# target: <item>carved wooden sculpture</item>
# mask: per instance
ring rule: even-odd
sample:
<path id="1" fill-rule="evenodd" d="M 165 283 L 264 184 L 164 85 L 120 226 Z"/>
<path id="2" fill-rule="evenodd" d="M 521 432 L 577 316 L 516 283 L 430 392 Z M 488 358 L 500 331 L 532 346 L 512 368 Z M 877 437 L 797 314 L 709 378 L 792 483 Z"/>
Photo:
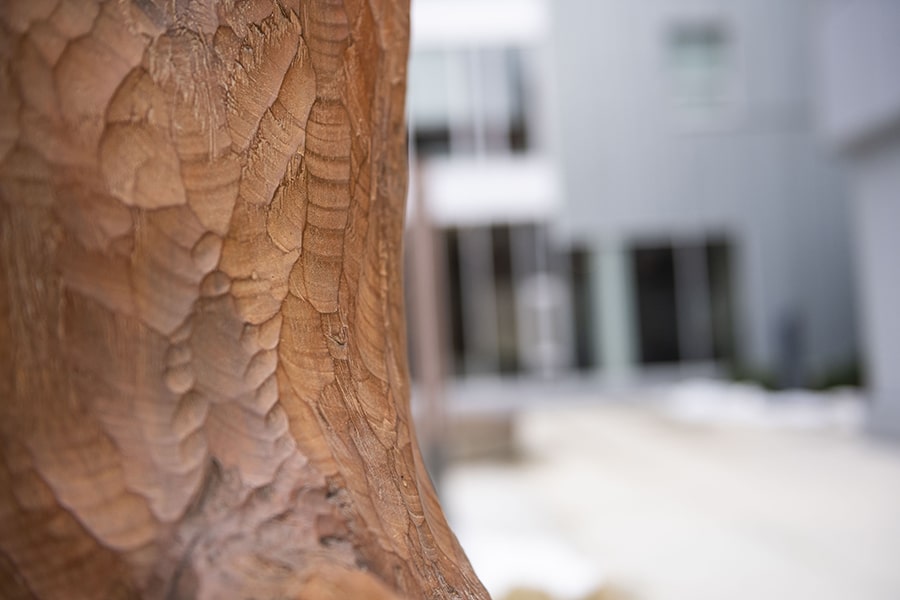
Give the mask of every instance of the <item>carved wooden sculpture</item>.
<path id="1" fill-rule="evenodd" d="M 400 271 L 400 246 L 406 181 L 403 113 L 409 12 L 403 0 L 4 0 L 0 5 L 0 515 L 0 598 L 486 598 L 445 521 L 422 464 L 410 422 Z"/>

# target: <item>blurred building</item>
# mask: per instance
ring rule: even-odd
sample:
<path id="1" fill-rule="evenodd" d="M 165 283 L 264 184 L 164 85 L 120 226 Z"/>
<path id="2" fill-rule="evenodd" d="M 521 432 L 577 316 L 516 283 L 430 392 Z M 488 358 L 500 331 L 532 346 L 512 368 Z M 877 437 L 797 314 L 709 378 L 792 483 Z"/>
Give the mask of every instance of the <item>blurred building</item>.
<path id="1" fill-rule="evenodd" d="M 626 0 L 418 0 L 413 7 L 413 54 L 410 73 L 410 137 L 415 156 L 413 186 L 439 233 L 448 363 L 458 377 L 589 372 L 622 379 L 662 373 L 743 371 L 787 386 L 811 383 L 854 362 L 856 352 L 848 214 L 841 169 L 813 133 L 812 42 L 814 1 L 780 0 L 630 2 Z"/>
<path id="2" fill-rule="evenodd" d="M 858 265 L 864 350 L 873 405 L 871 415 L 873 429 L 900 435 L 900 269 L 900 107 L 900 3 L 893 1 L 861 0 L 857 1 L 833 1 L 825 4 L 819 23 L 818 50 L 821 86 L 819 90 L 820 126 L 826 140 L 840 150 L 850 165 L 853 179 L 852 205 L 858 243 Z"/>
<path id="3" fill-rule="evenodd" d="M 557 263 L 557 253 L 551 249 L 549 226 L 563 210 L 559 189 L 559 179 L 551 143 L 549 65 L 549 14 L 540 0 L 445 1 L 427 0 L 413 4 L 413 51 L 409 79 L 410 135 L 415 154 L 412 189 L 424 198 L 429 217 L 439 230 L 446 333 L 450 371 L 461 376 L 492 376 L 498 374 L 559 371 L 572 365 L 573 322 L 569 308 L 570 284 Z"/>

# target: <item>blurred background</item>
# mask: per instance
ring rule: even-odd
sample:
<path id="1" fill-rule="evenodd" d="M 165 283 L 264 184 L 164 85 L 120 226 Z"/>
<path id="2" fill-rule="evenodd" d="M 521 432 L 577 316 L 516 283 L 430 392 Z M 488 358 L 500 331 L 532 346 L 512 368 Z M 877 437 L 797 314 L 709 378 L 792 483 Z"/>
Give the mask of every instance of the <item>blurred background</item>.
<path id="1" fill-rule="evenodd" d="M 494 599 L 769 600 L 900 599 L 900 244 L 900 1 L 881 0 L 413 0 L 408 102 L 410 169 L 406 278 L 413 402 L 419 433 L 449 518 Z"/>

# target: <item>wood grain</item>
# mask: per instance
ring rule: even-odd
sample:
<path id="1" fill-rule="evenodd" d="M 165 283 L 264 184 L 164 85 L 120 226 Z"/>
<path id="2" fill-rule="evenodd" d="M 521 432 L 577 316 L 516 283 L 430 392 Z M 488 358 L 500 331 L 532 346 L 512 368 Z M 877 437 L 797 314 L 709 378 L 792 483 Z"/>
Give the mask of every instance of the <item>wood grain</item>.
<path id="1" fill-rule="evenodd" d="M 444 518 L 423 466 L 410 420 L 400 258 L 406 183 L 404 107 L 409 6 L 402 0 L 6 0 L 0 8 L 0 598 L 487 598 Z"/>

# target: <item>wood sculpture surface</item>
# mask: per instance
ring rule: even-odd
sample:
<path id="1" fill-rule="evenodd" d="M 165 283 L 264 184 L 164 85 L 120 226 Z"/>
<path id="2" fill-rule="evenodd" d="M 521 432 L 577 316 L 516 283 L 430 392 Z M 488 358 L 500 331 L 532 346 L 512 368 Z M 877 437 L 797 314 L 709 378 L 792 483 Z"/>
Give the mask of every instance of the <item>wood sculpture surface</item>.
<path id="1" fill-rule="evenodd" d="M 399 255 L 406 185 L 404 103 L 409 7 L 399 0 L 6 0 L 0 4 L 0 459 L 0 598 L 487 598 L 441 512 L 422 463 L 410 422 Z"/>

